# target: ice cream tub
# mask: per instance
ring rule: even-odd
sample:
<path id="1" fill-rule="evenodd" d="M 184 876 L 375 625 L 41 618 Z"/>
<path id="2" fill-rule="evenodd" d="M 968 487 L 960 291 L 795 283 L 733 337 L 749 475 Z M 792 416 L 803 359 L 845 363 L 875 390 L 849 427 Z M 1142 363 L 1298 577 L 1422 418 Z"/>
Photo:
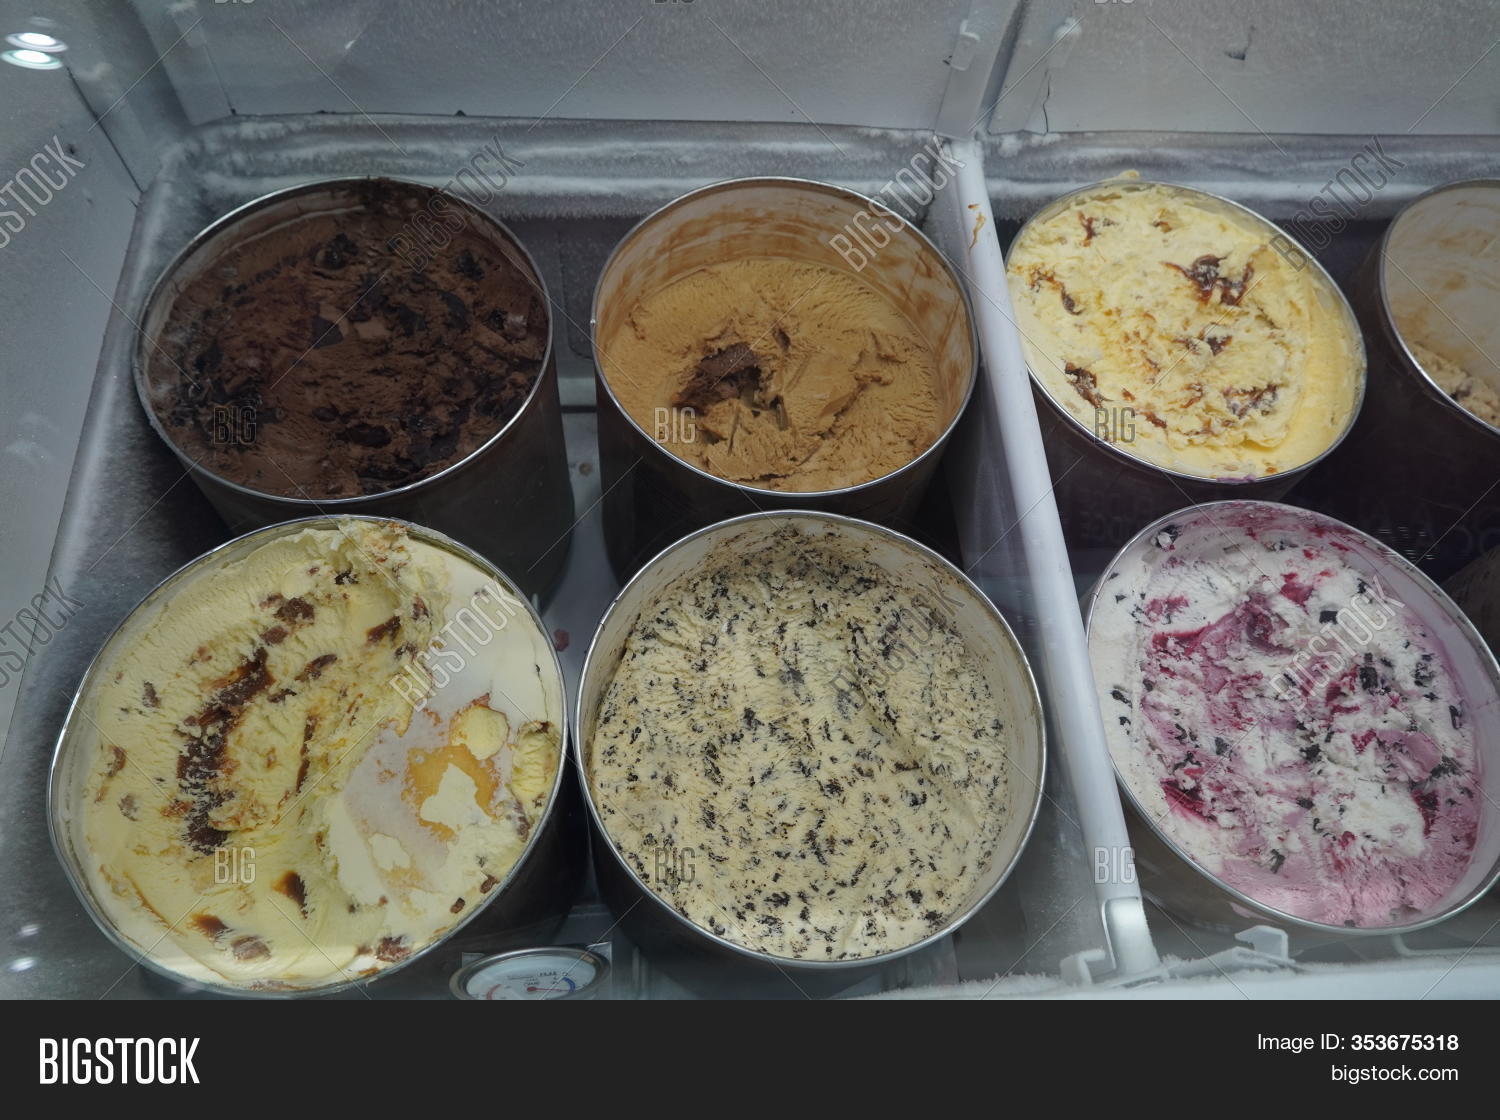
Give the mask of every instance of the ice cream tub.
<path id="1" fill-rule="evenodd" d="M 920 231 L 873 200 L 837 186 L 790 178 L 754 178 L 719 183 L 690 192 L 645 218 L 621 240 L 602 269 L 594 295 L 590 330 L 595 359 L 605 526 L 612 562 L 623 579 L 681 535 L 727 517 L 776 508 L 824 509 L 903 527 L 909 524 L 975 383 L 978 350 L 966 291 L 946 259 Z"/>
<path id="2" fill-rule="evenodd" d="M 1455 575 L 1444 581 L 1443 589 L 1462 610 L 1488 644 L 1492 651 L 1500 650 L 1500 548 L 1491 550 L 1468 564 Z"/>
<path id="3" fill-rule="evenodd" d="M 595 866 L 602 893 L 638 945 L 706 990 L 720 990 L 735 977 L 799 973 L 798 985 L 849 983 L 849 976 L 928 946 L 954 931 L 1000 889 L 1026 842 L 1039 806 L 1046 759 L 1039 697 L 1024 655 L 1000 613 L 962 573 L 925 547 L 887 528 L 823 512 L 787 511 L 747 515 L 700 530 L 662 552 L 629 582 L 606 613 L 587 653 L 578 700 L 577 759 L 595 829 Z"/>
<path id="4" fill-rule="evenodd" d="M 1008 252 L 1007 277 L 1035 394 L 1064 530 L 1071 546 L 1117 548 L 1143 523 L 1187 502 L 1282 496 L 1341 442 L 1360 410 L 1365 378 L 1364 346 L 1354 315 L 1338 287 L 1313 257 L 1270 221 L 1230 200 L 1192 188 L 1125 177 L 1081 187 L 1044 206 L 1021 227 Z"/>
<path id="5" fill-rule="evenodd" d="M 571 903 L 577 878 L 563 863 L 567 720 L 561 671 L 543 624 L 516 584 L 475 551 L 434 531 L 392 519 L 308 518 L 257 530 L 211 551 L 169 576 L 130 613 L 104 645 L 82 680 L 58 739 L 49 782 L 49 821 L 55 849 L 83 905 L 115 946 L 163 976 L 223 994 L 277 996 L 331 993 L 406 969 L 459 933 L 555 927 Z"/>
<path id="6" fill-rule="evenodd" d="M 1442 921 L 1473 903 L 1500 878 L 1500 812 L 1492 790 L 1500 759 L 1500 668 L 1468 620 L 1428 577 L 1379 541 L 1325 515 L 1276 503 L 1233 501 L 1184 508 L 1148 525 L 1116 555 L 1087 599 L 1087 638 L 1108 744 L 1123 795 L 1143 891 L 1167 910 L 1214 929 L 1235 933 L 1261 921 L 1341 936 L 1410 932 Z"/>
<path id="7" fill-rule="evenodd" d="M 235 533 L 312 514 L 371 514 L 429 525 L 479 550 L 513 576 L 528 595 L 546 592 L 562 568 L 574 518 L 559 402 L 549 295 L 536 264 L 506 226 L 463 199 L 420 184 L 387 179 L 338 179 L 308 183 L 264 196 L 219 218 L 185 247 L 159 277 L 144 306 L 134 354 L 134 382 L 149 421 Z"/>
<path id="8" fill-rule="evenodd" d="M 1311 502 L 1375 535 L 1441 582 L 1500 543 L 1500 495 L 1492 486 L 1500 471 L 1500 319 L 1494 312 L 1500 295 L 1500 180 L 1470 180 L 1439 187 L 1413 200 L 1397 215 L 1364 262 L 1353 287 L 1355 306 L 1371 344 L 1370 398 L 1348 440 L 1309 484 Z"/>

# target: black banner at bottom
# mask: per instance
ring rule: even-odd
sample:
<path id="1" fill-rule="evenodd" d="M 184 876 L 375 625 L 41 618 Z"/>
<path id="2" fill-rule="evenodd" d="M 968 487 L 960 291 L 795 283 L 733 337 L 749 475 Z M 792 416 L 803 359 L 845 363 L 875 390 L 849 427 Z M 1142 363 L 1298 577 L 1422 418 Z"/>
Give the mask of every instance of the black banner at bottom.
<path id="1" fill-rule="evenodd" d="M 482 1094 L 487 1080 L 498 1090 L 512 1090 L 518 1081 L 610 1095 L 703 1082 L 744 1086 L 745 1102 L 796 1086 L 799 1096 L 826 1094 L 844 1110 L 868 1088 L 883 1107 L 900 1107 L 905 1098 L 963 1108 L 964 1084 L 1006 1096 L 1025 1086 L 1054 1093 L 1109 1093 L 1144 1105 L 1210 1100 L 1283 1105 L 1320 1089 L 1360 1095 L 1399 1085 L 1441 1093 L 1491 1084 L 1499 1034 L 1490 1005 L 1479 1003 L 1186 1001 L 1115 999 L 829 1002 L 817 1007 L 765 1002 L 624 1002 L 486 1011 L 476 1002 L 348 1003 L 38 1003 L 13 1006 L 1 1072 L 8 1087 L 56 1104 L 85 1091 L 119 1094 L 149 1087 L 179 1094 L 248 1094 L 295 1088 L 300 1100 L 388 1106 L 403 1092 Z"/>

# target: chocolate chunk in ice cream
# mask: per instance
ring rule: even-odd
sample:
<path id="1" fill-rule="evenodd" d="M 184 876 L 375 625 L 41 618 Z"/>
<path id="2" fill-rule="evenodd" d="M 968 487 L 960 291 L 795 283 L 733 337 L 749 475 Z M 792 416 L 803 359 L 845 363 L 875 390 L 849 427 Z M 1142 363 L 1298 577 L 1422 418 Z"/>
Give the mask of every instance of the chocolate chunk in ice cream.
<path id="1" fill-rule="evenodd" d="M 674 406 L 704 411 L 713 404 L 760 389 L 762 381 L 762 362 L 745 343 L 736 343 L 706 356 L 693 370 L 687 383 L 673 398 Z"/>

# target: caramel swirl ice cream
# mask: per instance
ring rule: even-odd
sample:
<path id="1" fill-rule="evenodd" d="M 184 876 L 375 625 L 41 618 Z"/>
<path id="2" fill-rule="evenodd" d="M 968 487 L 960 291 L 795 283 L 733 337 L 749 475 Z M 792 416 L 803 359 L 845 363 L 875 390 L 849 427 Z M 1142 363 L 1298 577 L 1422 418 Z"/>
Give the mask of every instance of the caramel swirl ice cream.
<path id="1" fill-rule="evenodd" d="M 94 900 L 124 937 L 184 977 L 243 989 L 300 989 L 371 976 L 418 951 L 471 914 L 516 864 L 547 806 L 559 762 L 562 688 L 547 641 L 520 600 L 474 564 L 391 523 L 352 519 L 275 535 L 233 559 L 208 561 L 128 625 L 85 704 L 76 751 L 79 793 L 69 814 L 73 843 Z"/>
<path id="2" fill-rule="evenodd" d="M 1160 467 L 1207 479 L 1260 478 L 1295 469 L 1325 452 L 1344 432 L 1361 397 L 1363 347 L 1353 320 L 1331 282 L 1273 225 L 1212 197 L 1186 188 L 1120 179 L 1081 192 L 1023 228 L 1009 254 L 1008 277 L 1028 365 L 1050 398 L 1090 430 L 1109 437 L 1119 449 Z"/>

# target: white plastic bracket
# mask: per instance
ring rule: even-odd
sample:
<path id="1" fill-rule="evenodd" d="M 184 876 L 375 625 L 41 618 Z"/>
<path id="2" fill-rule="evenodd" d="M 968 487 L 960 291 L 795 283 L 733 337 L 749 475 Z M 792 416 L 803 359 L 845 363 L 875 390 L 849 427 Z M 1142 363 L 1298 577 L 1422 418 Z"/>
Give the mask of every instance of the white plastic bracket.
<path id="1" fill-rule="evenodd" d="M 1112 956 L 1107 950 L 1099 948 L 1078 952 L 1062 959 L 1059 966 L 1063 982 L 1075 986 L 1091 986 L 1095 981 L 1093 965 L 1102 964 L 1111 968 L 1113 964 Z"/>
<path id="2" fill-rule="evenodd" d="M 970 29 L 970 21 L 966 19 L 961 23 L 956 43 L 948 61 L 951 69 L 961 72 L 967 71 L 974 59 L 981 39 L 978 33 Z"/>
<path id="3" fill-rule="evenodd" d="M 1236 934 L 1234 939 L 1250 946 L 1253 951 L 1268 957 L 1278 958 L 1290 962 L 1290 941 L 1288 933 L 1281 928 L 1262 924 L 1251 927 Z"/>
<path id="4" fill-rule="evenodd" d="M 977 0 L 960 24 L 951 50 L 945 62 L 948 70 L 946 87 L 933 130 L 940 135 L 964 139 L 972 137 L 985 116 L 985 102 L 1000 49 L 1012 20 L 1016 19 L 1020 10 L 1019 0 Z"/>

